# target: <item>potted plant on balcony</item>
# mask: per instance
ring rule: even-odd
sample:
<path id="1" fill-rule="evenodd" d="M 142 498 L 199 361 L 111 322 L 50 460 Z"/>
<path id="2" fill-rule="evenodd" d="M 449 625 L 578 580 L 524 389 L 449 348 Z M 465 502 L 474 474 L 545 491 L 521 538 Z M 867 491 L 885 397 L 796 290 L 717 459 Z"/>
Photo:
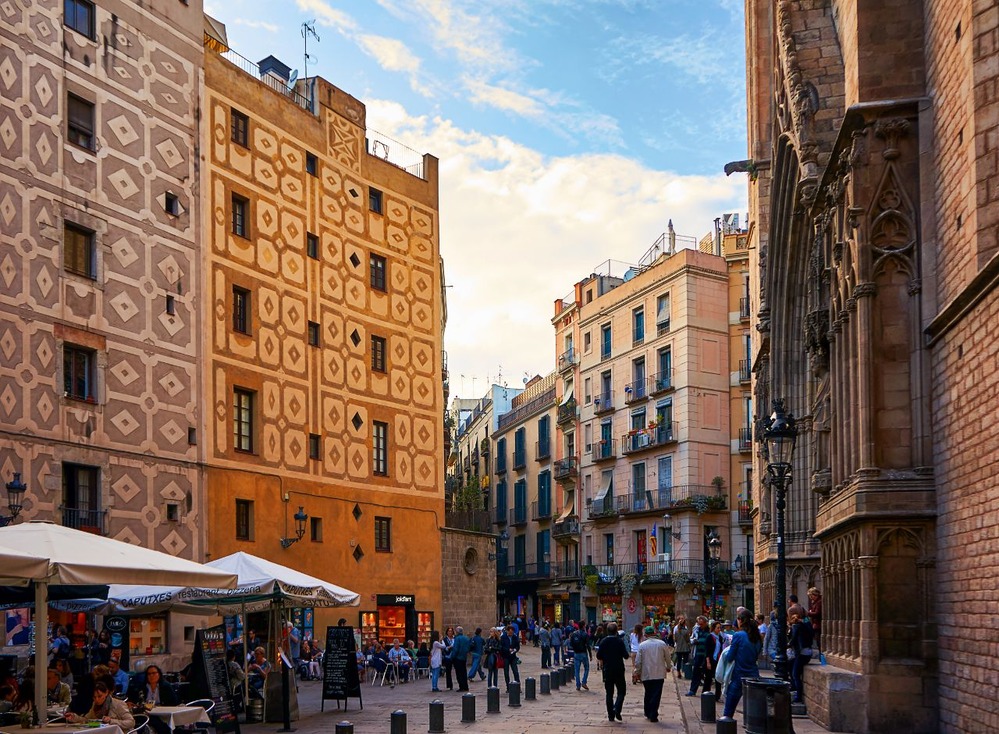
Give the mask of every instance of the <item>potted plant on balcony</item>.
<path id="1" fill-rule="evenodd" d="M 619 578 L 618 583 L 623 599 L 630 597 L 632 592 L 637 585 L 639 580 L 637 575 L 633 573 L 625 573 Z"/>

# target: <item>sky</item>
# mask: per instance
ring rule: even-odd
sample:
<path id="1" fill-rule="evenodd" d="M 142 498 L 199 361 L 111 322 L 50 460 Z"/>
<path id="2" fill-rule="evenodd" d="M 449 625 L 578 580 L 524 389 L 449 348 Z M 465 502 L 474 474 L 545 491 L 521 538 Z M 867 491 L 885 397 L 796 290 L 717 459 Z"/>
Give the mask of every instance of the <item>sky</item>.
<path id="1" fill-rule="evenodd" d="M 701 238 L 722 213 L 747 211 L 745 175 L 724 176 L 724 163 L 746 158 L 744 29 L 741 0 L 257 0 L 205 0 L 205 11 L 225 24 L 232 49 L 255 62 L 272 53 L 304 76 L 318 74 L 366 104 L 368 129 L 385 136 L 397 156 L 404 146 L 440 159 L 440 245 L 445 268 L 448 320 L 445 335 L 452 396 L 480 398 L 492 381 L 519 387 L 528 376 L 548 374 L 555 368 L 554 303 L 607 260 L 637 262 L 672 221 L 678 235 Z M 318 40 L 309 36 L 307 65 L 301 24 L 313 21 Z"/>

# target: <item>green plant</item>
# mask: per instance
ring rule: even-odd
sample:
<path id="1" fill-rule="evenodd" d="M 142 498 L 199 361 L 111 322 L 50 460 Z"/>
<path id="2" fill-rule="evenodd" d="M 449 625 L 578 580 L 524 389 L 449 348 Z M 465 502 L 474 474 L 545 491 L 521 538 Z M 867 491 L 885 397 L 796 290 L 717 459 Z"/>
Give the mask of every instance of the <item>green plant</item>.
<path id="1" fill-rule="evenodd" d="M 690 582 L 690 578 L 684 573 L 680 571 L 673 571 L 670 575 L 671 583 L 673 584 L 677 591 L 680 591 L 686 584 Z"/>
<path id="2" fill-rule="evenodd" d="M 723 477 L 719 475 L 714 477 L 711 481 L 711 484 L 720 492 L 723 488 L 725 484 L 725 481 Z"/>
<path id="3" fill-rule="evenodd" d="M 633 573 L 626 573 L 619 578 L 618 583 L 623 598 L 629 597 L 637 584 L 639 579 L 637 575 Z"/>
<path id="4" fill-rule="evenodd" d="M 452 508 L 455 510 L 478 510 L 483 508 L 483 494 L 478 477 L 473 476 L 463 485 L 457 488 L 452 496 Z"/>
<path id="5" fill-rule="evenodd" d="M 590 592 L 595 595 L 598 593 L 599 576 L 596 573 L 591 575 L 586 575 L 584 578 L 584 582 Z"/>

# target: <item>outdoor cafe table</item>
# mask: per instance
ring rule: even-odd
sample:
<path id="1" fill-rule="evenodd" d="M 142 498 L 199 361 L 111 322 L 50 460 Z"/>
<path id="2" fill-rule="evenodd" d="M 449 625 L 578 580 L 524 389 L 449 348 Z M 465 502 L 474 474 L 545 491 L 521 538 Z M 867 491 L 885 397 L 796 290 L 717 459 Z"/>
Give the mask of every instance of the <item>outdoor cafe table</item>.
<path id="1" fill-rule="evenodd" d="M 196 723 L 210 723 L 210 719 L 205 709 L 199 706 L 157 706 L 146 712 L 151 716 L 155 716 L 165 721 L 171 731 L 180 726 Z"/>
<path id="2" fill-rule="evenodd" d="M 109 724 L 93 727 L 89 727 L 85 725 L 60 722 L 56 724 L 49 724 L 36 728 L 40 733 L 49 734 L 124 734 L 121 728 L 117 725 Z M 5 727 L 6 734 L 16 734 L 22 730 L 18 727 Z"/>

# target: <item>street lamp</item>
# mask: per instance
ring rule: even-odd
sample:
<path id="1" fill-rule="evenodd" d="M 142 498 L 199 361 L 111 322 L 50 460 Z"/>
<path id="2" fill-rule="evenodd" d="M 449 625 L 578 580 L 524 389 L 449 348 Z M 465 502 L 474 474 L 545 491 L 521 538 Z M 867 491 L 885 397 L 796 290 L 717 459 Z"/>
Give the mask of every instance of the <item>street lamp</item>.
<path id="1" fill-rule="evenodd" d="M 8 494 L 8 508 L 11 515 L 5 516 L 0 516 L 0 527 L 4 527 L 15 521 L 22 509 L 23 498 L 27 488 L 21 479 L 21 473 L 15 472 L 11 481 L 4 484 Z"/>
<path id="2" fill-rule="evenodd" d="M 722 542 L 716 533 L 712 532 L 709 537 L 707 543 L 709 551 L 709 568 L 711 576 L 711 604 L 710 613 L 713 620 L 717 620 L 716 607 L 716 596 L 715 577 L 717 564 L 720 559 L 721 555 Z"/>
<path id="3" fill-rule="evenodd" d="M 783 680 L 789 680 L 787 648 L 786 560 L 784 544 L 786 492 L 791 480 L 792 466 L 791 462 L 797 435 L 797 429 L 792 414 L 785 413 L 783 400 L 773 400 L 774 412 L 764 424 L 763 442 L 767 464 L 766 468 L 770 483 L 776 491 L 777 559 L 776 582 L 777 628 L 777 655 L 775 661 L 775 676 Z"/>
<path id="4" fill-rule="evenodd" d="M 298 510 L 293 517 L 295 521 L 296 531 L 296 537 L 292 538 L 286 537 L 281 538 L 281 544 L 282 548 L 286 549 L 303 538 L 305 531 L 305 527 L 308 516 L 304 511 L 304 507 L 300 506 Z M 287 507 L 286 509 L 286 536 L 287 534 Z"/>

